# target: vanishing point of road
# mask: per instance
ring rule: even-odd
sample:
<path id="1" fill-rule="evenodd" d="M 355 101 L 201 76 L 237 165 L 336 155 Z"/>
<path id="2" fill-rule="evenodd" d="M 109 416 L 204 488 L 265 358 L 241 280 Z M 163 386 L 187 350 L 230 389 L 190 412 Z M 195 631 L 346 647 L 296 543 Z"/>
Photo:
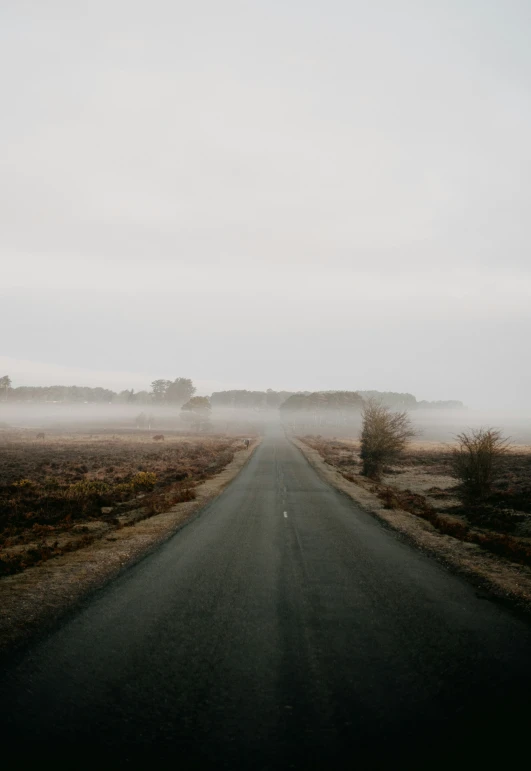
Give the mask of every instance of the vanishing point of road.
<path id="1" fill-rule="evenodd" d="M 531 714 L 531 629 L 529 624 L 401 539 L 322 480 L 283 434 L 273 428 L 240 474 L 221 495 L 173 537 L 90 598 L 45 637 L 7 661 L 0 676 L 0 728 L 4 761 L 14 748 L 13 767 L 25 768 L 24 761 L 52 761 L 55 768 L 107 767 L 205 769 L 331 769 L 475 767 L 499 759 L 517 762 L 520 748 L 526 748 Z"/>

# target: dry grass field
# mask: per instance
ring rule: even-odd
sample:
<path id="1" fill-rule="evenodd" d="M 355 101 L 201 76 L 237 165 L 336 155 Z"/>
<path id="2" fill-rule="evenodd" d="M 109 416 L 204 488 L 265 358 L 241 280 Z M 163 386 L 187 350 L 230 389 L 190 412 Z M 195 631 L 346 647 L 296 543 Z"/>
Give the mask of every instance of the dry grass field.
<path id="1" fill-rule="evenodd" d="M 235 450 L 242 445 L 240 438 L 164 435 L 164 441 L 153 441 L 153 432 L 133 432 L 109 434 L 66 433 L 47 433 L 39 439 L 33 430 L 10 430 L 0 432 L 0 576 L 13 574 L 51 558 L 83 547 L 102 537 L 112 539 L 113 531 L 169 509 L 177 503 L 194 500 L 196 485 L 220 472 L 233 459 Z"/>

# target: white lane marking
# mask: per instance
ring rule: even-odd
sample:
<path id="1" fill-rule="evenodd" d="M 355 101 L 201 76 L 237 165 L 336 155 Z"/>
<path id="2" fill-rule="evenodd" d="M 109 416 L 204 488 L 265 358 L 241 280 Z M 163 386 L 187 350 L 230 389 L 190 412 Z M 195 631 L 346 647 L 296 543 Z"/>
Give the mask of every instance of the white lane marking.
<path id="1" fill-rule="evenodd" d="M 284 518 L 287 518 L 287 512 L 285 511 L 283 512 Z"/>

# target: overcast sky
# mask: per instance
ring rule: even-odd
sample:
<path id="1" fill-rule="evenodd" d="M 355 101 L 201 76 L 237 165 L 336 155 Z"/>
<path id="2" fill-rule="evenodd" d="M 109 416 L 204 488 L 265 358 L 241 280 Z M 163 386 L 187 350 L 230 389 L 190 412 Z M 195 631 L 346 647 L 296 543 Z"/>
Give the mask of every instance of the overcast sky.
<path id="1" fill-rule="evenodd" d="M 0 366 L 17 384 L 69 384 L 143 388 L 155 377 L 192 377 L 204 391 L 226 387 L 306 389 L 369 389 L 409 391 L 424 399 L 458 398 L 473 406 L 528 406 L 531 389 L 531 46 L 531 3 L 527 0 L 175 0 L 33 0 L 4 0 L 0 5 L 1 118 L 0 123 Z"/>

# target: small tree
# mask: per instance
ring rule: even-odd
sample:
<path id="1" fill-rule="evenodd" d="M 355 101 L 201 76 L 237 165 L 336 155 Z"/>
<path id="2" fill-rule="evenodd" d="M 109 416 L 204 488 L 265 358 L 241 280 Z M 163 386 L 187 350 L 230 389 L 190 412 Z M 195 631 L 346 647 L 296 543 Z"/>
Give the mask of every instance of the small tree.
<path id="1" fill-rule="evenodd" d="M 6 375 L 0 378 L 0 392 L 3 392 L 3 397 L 7 402 L 9 388 L 11 387 L 11 381 L 10 376 Z"/>
<path id="2" fill-rule="evenodd" d="M 484 500 L 490 494 L 495 476 L 501 457 L 507 453 L 510 447 L 509 439 L 503 437 L 499 430 L 491 428 L 481 428 L 477 429 L 471 429 L 456 436 L 458 446 L 452 450 L 452 471 L 455 478 L 459 480 L 461 497 L 465 501 Z"/>
<path id="3" fill-rule="evenodd" d="M 176 379 L 171 383 L 169 384 L 166 390 L 164 398 L 166 402 L 178 405 L 182 405 L 191 400 L 196 390 L 191 379 L 181 377 Z"/>
<path id="4" fill-rule="evenodd" d="M 416 433 L 406 411 L 394 412 L 389 407 L 374 399 L 369 399 L 362 411 L 361 451 L 360 455 L 362 462 L 362 474 L 376 481 L 380 479 L 384 465 L 395 459 L 404 449 L 407 443 Z"/>
<path id="5" fill-rule="evenodd" d="M 199 431 L 203 425 L 208 425 L 209 419 L 210 419 L 211 409 L 210 401 L 208 397 L 194 396 L 180 408 L 184 413 L 190 414 L 194 417 L 190 420 L 186 414 L 182 416 L 185 421 L 192 422 Z"/>
<path id="6" fill-rule="evenodd" d="M 166 393 L 168 388 L 171 384 L 171 381 L 162 379 L 159 379 L 152 382 L 151 386 L 152 390 L 153 400 L 157 403 L 161 403 L 164 401 Z"/>

